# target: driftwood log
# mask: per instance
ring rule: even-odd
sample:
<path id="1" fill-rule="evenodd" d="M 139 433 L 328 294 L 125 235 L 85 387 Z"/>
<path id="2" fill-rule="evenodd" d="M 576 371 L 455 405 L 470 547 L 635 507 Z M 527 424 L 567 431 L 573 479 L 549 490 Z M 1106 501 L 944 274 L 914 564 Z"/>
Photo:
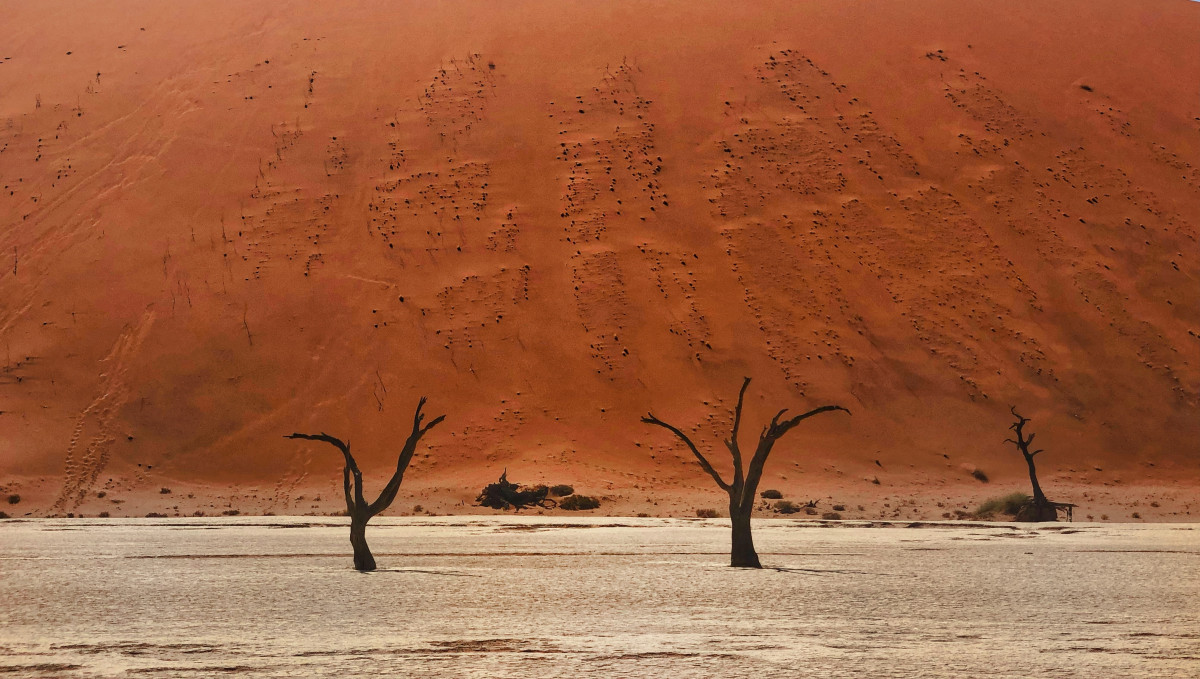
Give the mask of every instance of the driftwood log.
<path id="1" fill-rule="evenodd" d="M 512 508 L 516 511 L 533 506 L 549 509 L 557 506 L 557 501 L 548 498 L 549 488 L 544 484 L 522 489 L 519 485 L 508 481 L 505 469 L 497 482 L 487 485 L 477 498 L 477 504 L 499 510 L 505 510 Z"/>

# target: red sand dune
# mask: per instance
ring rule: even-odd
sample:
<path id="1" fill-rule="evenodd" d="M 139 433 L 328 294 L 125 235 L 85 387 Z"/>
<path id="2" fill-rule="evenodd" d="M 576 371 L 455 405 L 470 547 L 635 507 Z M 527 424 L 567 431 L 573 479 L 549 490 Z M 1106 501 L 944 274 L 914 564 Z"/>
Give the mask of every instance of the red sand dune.
<path id="1" fill-rule="evenodd" d="M 0 30 L 0 485 L 24 498 L 9 514 L 339 510 L 340 462 L 335 450 L 283 439 L 295 429 L 350 437 L 370 483 L 382 484 L 422 393 L 446 419 L 408 473 L 397 513 L 416 503 L 449 512 L 506 467 L 518 482 L 564 482 L 610 499 L 605 511 L 668 513 L 721 505 L 721 493 L 666 433 L 638 423 L 646 410 L 696 432 L 717 459 L 741 376 L 752 375 L 746 437 L 777 409 L 840 403 L 854 412 L 809 420 L 778 446 L 763 486 L 851 505 L 848 516 L 931 516 L 1028 483 L 1020 456 L 1004 444 L 1011 403 L 1033 419 L 1047 494 L 1125 519 L 1135 501 L 1146 518 L 1187 518 L 1197 498 L 1200 454 L 1200 97 L 1200 5 L 1188 2 L 923 2 L 317 3 L 7 2 Z"/>

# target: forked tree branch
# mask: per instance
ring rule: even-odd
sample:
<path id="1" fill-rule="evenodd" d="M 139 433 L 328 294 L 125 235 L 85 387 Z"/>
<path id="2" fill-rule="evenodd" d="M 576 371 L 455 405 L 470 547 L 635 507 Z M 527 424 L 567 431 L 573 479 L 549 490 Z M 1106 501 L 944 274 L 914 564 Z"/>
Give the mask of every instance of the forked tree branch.
<path id="1" fill-rule="evenodd" d="M 747 505 L 752 505 L 754 501 L 753 493 L 761 479 L 766 462 L 775 442 L 802 421 L 819 414 L 832 411 L 843 411 L 850 415 L 850 410 L 838 405 L 828 405 L 819 407 L 781 422 L 778 420 L 787 412 L 787 408 L 779 411 L 765 427 L 760 435 L 759 442 L 747 472 L 745 486 L 752 491 L 740 500 Z"/>
<path id="2" fill-rule="evenodd" d="M 405 472 L 415 452 L 416 447 L 420 440 L 427 432 L 445 419 L 445 415 L 441 415 L 433 419 L 427 425 L 421 426 L 425 416 L 421 411 L 427 400 L 423 395 L 419 401 L 414 414 L 412 431 L 406 441 L 398 459 L 395 472 L 376 500 L 369 506 L 369 514 L 373 516 L 385 510 L 394 500 L 402 481 Z"/>
<path id="3" fill-rule="evenodd" d="M 733 463 L 734 474 L 733 487 L 741 487 L 744 481 L 743 463 L 738 438 L 744 402 L 744 396 L 751 381 L 751 377 L 745 377 L 743 384 L 739 392 L 737 404 L 735 408 L 734 419 L 730 438 L 725 441 L 725 445 L 730 451 Z"/>

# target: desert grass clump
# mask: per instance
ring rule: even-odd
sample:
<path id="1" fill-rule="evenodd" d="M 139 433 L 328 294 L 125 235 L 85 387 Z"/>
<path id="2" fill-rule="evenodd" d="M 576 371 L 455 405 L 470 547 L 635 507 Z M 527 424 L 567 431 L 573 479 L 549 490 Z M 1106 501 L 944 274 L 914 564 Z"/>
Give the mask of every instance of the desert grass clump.
<path id="1" fill-rule="evenodd" d="M 557 497 L 564 497 L 572 495 L 575 489 L 571 486 L 566 484 L 558 484 L 550 487 L 549 490 L 550 495 Z"/>
<path id="2" fill-rule="evenodd" d="M 719 512 L 715 509 L 709 508 L 700 508 L 695 511 L 696 516 L 700 518 L 719 518 L 720 516 Z"/>
<path id="3" fill-rule="evenodd" d="M 11 517 L 6 512 L 0 511 L 0 520 L 6 519 L 10 519 Z"/>
<path id="4" fill-rule="evenodd" d="M 99 518 L 109 518 L 111 514 L 107 511 L 101 511 L 98 515 Z"/>
<path id="5" fill-rule="evenodd" d="M 999 513 L 1014 516 L 1033 499 L 1023 492 L 1015 492 L 1008 495 L 988 499 L 975 510 L 974 514 L 980 517 L 989 516 Z"/>
<path id="6" fill-rule="evenodd" d="M 562 500 L 559 504 L 560 508 L 571 511 L 590 510 L 600 507 L 600 500 L 592 496 L 580 495 L 570 495 Z"/>
<path id="7" fill-rule="evenodd" d="M 774 504 L 773 509 L 776 513 L 787 514 L 793 514 L 801 511 L 801 507 L 795 503 L 787 500 L 780 500 Z"/>
<path id="8" fill-rule="evenodd" d="M 13 505 L 21 503 L 21 496 L 18 494 L 11 494 L 7 496 L 8 504 Z"/>
<path id="9" fill-rule="evenodd" d="M 821 515 L 823 520 L 841 520 L 842 518 L 841 513 L 830 511 L 832 512 L 826 512 Z"/>
<path id="10" fill-rule="evenodd" d="M 760 497 L 764 499 L 771 499 L 778 500 L 784 498 L 780 490 L 774 489 L 768 489 L 760 492 Z"/>
<path id="11" fill-rule="evenodd" d="M 972 471 L 971 475 L 977 480 L 983 483 L 988 483 L 990 480 L 987 474 L 982 470 L 977 468 Z"/>

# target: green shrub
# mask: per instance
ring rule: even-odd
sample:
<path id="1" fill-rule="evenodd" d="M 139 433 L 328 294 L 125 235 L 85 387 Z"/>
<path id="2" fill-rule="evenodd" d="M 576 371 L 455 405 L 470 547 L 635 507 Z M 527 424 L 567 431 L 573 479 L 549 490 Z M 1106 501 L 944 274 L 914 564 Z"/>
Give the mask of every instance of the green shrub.
<path id="1" fill-rule="evenodd" d="M 715 509 L 709 508 L 700 508 L 695 511 L 696 516 L 700 518 L 719 518 L 720 516 L 719 512 Z"/>
<path id="2" fill-rule="evenodd" d="M 776 513 L 787 514 L 793 514 L 798 512 L 802 509 L 800 506 L 793 502 L 785 500 L 780 500 L 774 504 L 773 508 Z"/>
<path id="3" fill-rule="evenodd" d="M 564 484 L 559 484 L 550 487 L 549 492 L 552 495 L 556 497 L 564 497 L 574 494 L 574 489 L 572 486 Z"/>
<path id="4" fill-rule="evenodd" d="M 783 498 L 781 491 L 774 489 L 768 489 L 760 492 L 760 497 L 764 499 L 773 499 L 777 500 Z"/>
<path id="5" fill-rule="evenodd" d="M 566 510 L 575 511 L 597 509 L 600 505 L 600 500 L 594 497 L 583 495 L 571 495 L 566 497 L 559 503 L 559 507 Z"/>
<path id="6" fill-rule="evenodd" d="M 987 516 L 999 513 L 1015 516 L 1020 510 L 1025 505 L 1031 501 L 1031 497 L 1021 492 L 1015 492 L 1008 495 L 989 499 L 982 503 L 975 511 L 975 515 L 980 516 Z"/>

